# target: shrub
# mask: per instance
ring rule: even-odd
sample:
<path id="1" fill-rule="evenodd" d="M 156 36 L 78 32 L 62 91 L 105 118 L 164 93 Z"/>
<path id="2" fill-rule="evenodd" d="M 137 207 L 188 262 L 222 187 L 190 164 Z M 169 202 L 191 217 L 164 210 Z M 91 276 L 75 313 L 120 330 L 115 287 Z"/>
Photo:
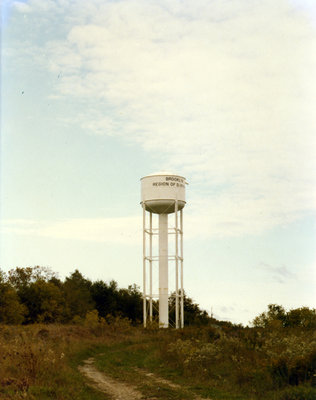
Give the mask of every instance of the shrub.
<path id="1" fill-rule="evenodd" d="M 7 389 L 14 392 L 27 393 L 30 386 L 44 379 L 44 381 L 47 374 L 57 375 L 64 367 L 64 359 L 65 351 L 63 345 L 57 347 L 51 337 L 50 339 L 47 333 L 44 333 L 40 326 L 30 329 L 21 328 L 17 329 L 4 327 L 0 335 L 0 351 L 1 357 L 0 380 L 0 388 Z"/>
<path id="2" fill-rule="evenodd" d="M 277 391 L 290 385 L 300 385 L 310 381 L 312 376 L 316 371 L 316 333 L 303 329 L 278 328 L 272 329 L 270 325 L 269 328 L 212 329 L 208 328 L 191 331 L 191 329 L 177 332 L 171 337 L 168 344 L 161 348 L 161 356 L 173 367 L 178 369 L 183 375 L 194 377 L 200 381 L 211 379 L 215 384 L 219 382 L 230 390 L 232 386 L 259 398 L 265 393 Z"/>
<path id="3" fill-rule="evenodd" d="M 316 388 L 313 388 L 309 386 L 305 385 L 306 386 L 291 387 L 287 388 L 281 392 L 278 396 L 278 400 L 315 400 L 316 398 Z"/>

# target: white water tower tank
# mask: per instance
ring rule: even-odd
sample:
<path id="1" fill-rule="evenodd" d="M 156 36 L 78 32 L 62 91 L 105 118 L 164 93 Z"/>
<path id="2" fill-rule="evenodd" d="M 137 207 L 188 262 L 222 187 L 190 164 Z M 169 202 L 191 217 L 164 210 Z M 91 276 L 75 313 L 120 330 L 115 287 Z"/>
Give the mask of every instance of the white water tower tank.
<path id="1" fill-rule="evenodd" d="M 182 176 L 166 172 L 159 172 L 157 173 L 151 174 L 141 178 L 141 203 L 144 203 L 147 211 L 157 214 L 169 214 L 175 212 L 175 201 L 178 200 L 178 211 L 182 209 L 186 204 L 185 197 L 185 191 L 186 179 Z"/>

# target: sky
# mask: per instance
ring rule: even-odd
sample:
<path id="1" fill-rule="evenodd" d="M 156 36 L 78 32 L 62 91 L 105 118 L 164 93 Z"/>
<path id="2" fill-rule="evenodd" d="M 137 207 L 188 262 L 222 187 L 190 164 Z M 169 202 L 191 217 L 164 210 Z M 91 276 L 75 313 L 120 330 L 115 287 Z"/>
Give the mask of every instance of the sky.
<path id="1" fill-rule="evenodd" d="M 135 283 L 142 287 L 142 211 L 140 205 L 140 178 L 155 171 L 168 170 L 187 178 L 187 203 L 184 211 L 184 285 L 187 295 L 217 318 L 247 325 L 271 303 L 283 305 L 287 310 L 304 306 L 316 308 L 316 259 L 315 254 L 316 222 L 316 2 L 312 0 L 93 0 L 35 0 L 21 1 L 3 0 L 1 7 L 1 100 L 0 269 L 7 271 L 13 268 L 39 265 L 49 267 L 63 279 L 77 268 L 88 279 L 116 280 L 120 288 Z"/>

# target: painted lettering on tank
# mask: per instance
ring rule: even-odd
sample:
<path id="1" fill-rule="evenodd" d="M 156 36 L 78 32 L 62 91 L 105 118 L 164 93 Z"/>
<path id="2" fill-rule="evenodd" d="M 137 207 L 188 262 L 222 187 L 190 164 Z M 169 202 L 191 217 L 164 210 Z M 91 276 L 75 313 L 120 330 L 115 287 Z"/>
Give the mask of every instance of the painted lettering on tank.
<path id="1" fill-rule="evenodd" d="M 153 182 L 152 185 L 155 186 L 169 186 L 169 182 Z"/>
<path id="2" fill-rule="evenodd" d="M 184 180 L 181 178 L 173 176 L 168 176 L 164 179 L 166 179 L 166 181 L 175 181 L 177 182 L 184 183 Z"/>

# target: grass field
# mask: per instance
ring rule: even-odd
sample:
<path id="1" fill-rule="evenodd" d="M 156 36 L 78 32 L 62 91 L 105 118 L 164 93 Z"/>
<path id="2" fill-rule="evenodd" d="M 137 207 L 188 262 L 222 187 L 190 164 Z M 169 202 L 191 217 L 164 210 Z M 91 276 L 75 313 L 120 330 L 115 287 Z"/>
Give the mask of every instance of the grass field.
<path id="1" fill-rule="evenodd" d="M 181 371 L 173 368 L 167 364 L 161 354 L 161 347 L 166 338 L 158 338 L 151 335 L 144 335 L 144 337 L 135 337 L 110 346 L 103 346 L 99 349 L 100 353 L 96 355 L 96 364 L 99 370 L 106 372 L 106 374 L 126 382 L 133 382 L 137 389 L 143 393 L 145 397 L 153 397 L 159 399 L 193 399 L 195 395 L 208 398 L 217 399 L 233 399 L 240 400 L 248 398 L 244 396 L 231 393 L 220 390 L 199 381 L 199 379 L 193 378 L 189 379 L 182 374 Z"/>
<path id="2" fill-rule="evenodd" d="M 109 396 L 88 386 L 85 379 L 78 370 L 78 366 L 89 357 L 94 357 L 96 367 L 107 375 L 124 382 L 131 384 L 142 393 L 144 399 L 188 399 L 209 398 L 215 400 L 267 399 L 272 400 L 316 400 L 316 389 L 311 387 L 311 375 L 316 359 L 315 334 L 310 332 L 283 332 L 277 331 L 262 333 L 249 330 L 226 332 L 212 328 L 189 328 L 177 331 L 135 328 L 126 321 L 118 319 L 107 325 L 90 322 L 88 326 L 58 325 L 0 326 L 0 399 L 31 399 L 90 400 L 111 399 Z M 290 382 L 296 370 L 297 382 Z"/>

